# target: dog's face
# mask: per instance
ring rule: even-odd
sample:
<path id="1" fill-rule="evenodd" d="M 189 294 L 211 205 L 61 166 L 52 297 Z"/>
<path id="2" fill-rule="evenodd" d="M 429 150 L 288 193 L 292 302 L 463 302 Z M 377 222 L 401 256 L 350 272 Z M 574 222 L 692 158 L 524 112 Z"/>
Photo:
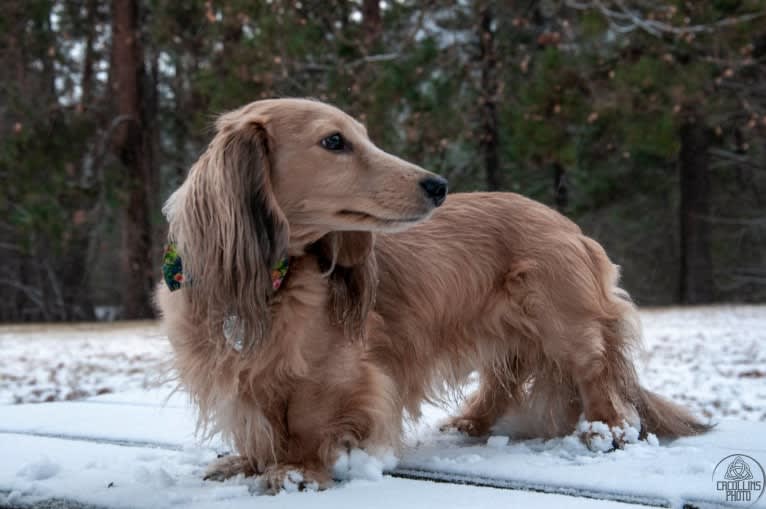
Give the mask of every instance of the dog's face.
<path id="1" fill-rule="evenodd" d="M 257 101 L 236 112 L 238 124 L 251 122 L 262 125 L 268 136 L 271 186 L 276 200 L 290 227 L 291 239 L 317 237 L 333 231 L 393 231 L 402 229 L 428 217 L 432 211 L 445 200 L 447 189 L 447 180 L 381 150 L 371 142 L 363 125 L 334 107 L 315 101 L 292 99 Z"/>

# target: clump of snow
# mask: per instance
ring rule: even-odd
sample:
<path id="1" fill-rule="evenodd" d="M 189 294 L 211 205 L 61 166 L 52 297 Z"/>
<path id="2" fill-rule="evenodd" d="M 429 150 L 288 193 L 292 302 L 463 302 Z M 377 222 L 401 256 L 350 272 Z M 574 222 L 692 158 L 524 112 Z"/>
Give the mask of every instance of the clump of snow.
<path id="1" fill-rule="evenodd" d="M 431 458 L 432 464 L 437 468 L 450 467 L 460 465 L 468 465 L 483 462 L 486 458 L 478 454 L 462 454 L 455 457 L 443 457 L 436 455 Z"/>
<path id="2" fill-rule="evenodd" d="M 626 444 L 634 444 L 639 442 L 640 430 L 624 421 L 621 426 L 614 426 L 610 428 L 606 423 L 599 421 L 586 421 L 582 415 L 576 427 L 576 434 L 586 441 L 589 448 L 596 452 L 607 452 L 614 449 L 616 445 L 622 446 Z"/>
<path id="3" fill-rule="evenodd" d="M 598 452 L 607 452 L 613 449 L 614 437 L 608 425 L 600 421 L 587 421 L 582 419 L 578 422 L 577 429 L 577 433 L 584 439 L 591 450 Z"/>
<path id="4" fill-rule="evenodd" d="M 166 470 L 161 467 L 153 468 L 149 468 L 142 466 L 138 466 L 134 471 L 134 479 L 137 483 L 160 488 L 165 488 L 170 487 L 176 484 L 175 480 L 171 476 Z"/>
<path id="5" fill-rule="evenodd" d="M 22 493 L 17 490 L 12 490 L 7 496 L 3 497 L 0 494 L 0 502 L 2 502 L 2 505 L 14 505 L 19 503 L 22 497 Z"/>
<path id="6" fill-rule="evenodd" d="M 363 479 L 376 481 L 382 479 L 384 470 L 394 470 L 398 461 L 392 450 L 385 450 L 375 454 L 370 454 L 366 451 L 361 449 L 356 448 L 346 452 L 342 452 L 339 456 L 333 468 L 333 474 L 334 478 L 340 480 Z"/>
<path id="7" fill-rule="evenodd" d="M 50 479 L 60 472 L 60 465 L 52 461 L 46 456 L 42 456 L 36 461 L 26 464 L 17 472 L 17 476 L 30 481 L 37 481 Z"/>
<path id="8" fill-rule="evenodd" d="M 286 493 L 294 493 L 300 491 L 318 491 L 319 487 L 317 481 L 304 482 L 304 476 L 300 471 L 294 470 L 287 471 L 287 473 L 282 483 L 282 487 Z"/>
<path id="9" fill-rule="evenodd" d="M 210 491 L 209 497 L 213 500 L 227 500 L 247 496 L 250 492 L 250 487 L 246 484 L 230 484 L 226 483 L 215 487 Z"/>
<path id="10" fill-rule="evenodd" d="M 640 434 L 640 430 L 633 426 L 625 425 L 621 427 L 612 428 L 616 438 L 624 444 L 633 443 L 637 443 L 639 439 Z"/>
<path id="11" fill-rule="evenodd" d="M 508 436 L 497 435 L 495 436 L 490 436 L 487 440 L 487 444 L 486 442 L 487 447 L 498 449 L 502 449 L 508 445 L 510 440 Z"/>
<path id="12" fill-rule="evenodd" d="M 188 495 L 183 493 L 172 492 L 167 495 L 168 502 L 173 505 L 178 505 L 189 506 L 192 501 L 192 497 Z"/>

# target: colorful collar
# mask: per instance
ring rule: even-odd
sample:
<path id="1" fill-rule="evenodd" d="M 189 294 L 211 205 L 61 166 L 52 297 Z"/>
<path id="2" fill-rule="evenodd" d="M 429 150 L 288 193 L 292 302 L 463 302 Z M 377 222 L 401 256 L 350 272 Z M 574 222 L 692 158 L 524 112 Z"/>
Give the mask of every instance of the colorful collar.
<path id="1" fill-rule="evenodd" d="M 188 282 L 184 276 L 181 258 L 177 251 L 175 243 L 172 242 L 167 244 L 164 252 L 162 269 L 164 280 L 170 291 L 174 291 L 180 289 L 182 285 Z M 278 290 L 281 286 L 289 268 L 289 258 L 285 257 L 276 264 L 272 269 L 272 286 L 274 290 Z"/>

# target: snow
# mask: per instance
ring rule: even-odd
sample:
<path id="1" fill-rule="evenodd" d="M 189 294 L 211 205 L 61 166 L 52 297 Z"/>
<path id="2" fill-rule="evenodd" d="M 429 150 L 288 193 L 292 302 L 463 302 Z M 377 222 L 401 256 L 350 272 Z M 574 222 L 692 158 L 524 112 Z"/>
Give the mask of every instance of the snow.
<path id="1" fill-rule="evenodd" d="M 380 455 L 372 455 L 361 449 L 353 449 L 350 451 L 340 455 L 333 469 L 333 474 L 334 478 L 342 480 L 359 479 L 364 479 L 375 481 L 383 479 L 383 470 L 391 471 L 395 468 L 398 461 L 392 450 L 383 451 Z"/>
<path id="2" fill-rule="evenodd" d="M 612 451 L 612 439 L 607 425 L 582 421 L 579 429 L 569 436 L 548 440 L 511 441 L 502 448 L 491 437 L 492 444 L 481 440 L 465 438 L 456 432 L 444 433 L 438 430 L 438 409 L 430 408 L 428 419 L 410 434 L 411 446 L 399 461 L 397 471 L 419 478 L 423 472 L 439 472 L 442 479 L 449 481 L 467 481 L 481 479 L 483 483 L 500 487 L 519 487 L 559 493 L 574 493 L 618 500 L 634 501 L 653 505 L 671 503 L 674 507 L 688 501 L 717 500 L 711 479 L 714 467 L 725 456 L 740 452 L 766 462 L 766 424 L 724 418 L 713 431 L 706 435 L 662 442 L 652 435 L 639 442 L 637 430 L 626 442 L 623 449 Z M 602 449 L 588 447 L 579 437 L 582 430 L 594 430 L 609 437 Z M 625 427 L 625 433 L 632 433 L 631 428 Z"/>
<path id="3" fill-rule="evenodd" d="M 507 446 L 510 440 L 508 436 L 499 435 L 495 436 L 490 436 L 487 441 L 486 446 L 492 448 L 497 449 L 501 449 Z"/>
<path id="4" fill-rule="evenodd" d="M 607 501 L 582 500 L 557 495 L 421 482 L 385 477 L 379 481 L 358 480 L 341 483 L 334 488 L 323 492 L 282 493 L 276 496 L 259 496 L 257 503 L 252 497 L 258 495 L 259 486 L 256 480 L 238 478 L 222 483 L 201 481 L 201 474 L 210 456 L 189 459 L 183 451 L 154 450 L 148 457 L 146 449 L 50 438 L 0 434 L 0 450 L 15 461 L 0 461 L 0 489 L 9 495 L 0 495 L 0 504 L 23 501 L 31 502 L 64 495 L 79 502 L 112 507 L 169 508 L 175 507 L 224 508 L 276 507 L 281 508 L 304 507 L 340 509 L 345 507 L 378 509 L 389 509 L 393 507 L 433 507 L 475 508 L 479 506 L 494 507 L 565 507 L 625 508 L 630 506 Z M 43 481 L 29 480 L 16 476 L 14 463 L 37 463 L 36 453 L 43 448 L 58 467 L 57 474 Z M 168 484 L 166 475 L 174 481 Z"/>
<path id="5" fill-rule="evenodd" d="M 724 417 L 762 421 L 766 421 L 766 306 L 709 306 L 705 307 L 662 309 L 641 312 L 647 351 L 643 359 L 642 379 L 648 388 L 687 406 L 702 415 L 717 420 Z"/>
<path id="6" fill-rule="evenodd" d="M 573 440 L 581 437 L 585 437 L 588 446 L 591 450 L 599 452 L 610 452 L 615 446 L 614 442 L 618 441 L 624 444 L 631 444 L 639 442 L 640 429 L 623 422 L 623 426 L 615 426 L 611 428 L 604 422 L 596 421 L 585 421 L 581 415 L 580 420 L 577 425 L 576 430 L 572 435 Z M 654 438 L 647 437 L 647 442 L 656 443 L 656 436 L 650 435 Z"/>
<path id="7" fill-rule="evenodd" d="M 647 387 L 686 405 L 698 414 L 715 420 L 724 417 L 761 421 L 766 420 L 766 306 L 710 306 L 706 307 L 643 310 L 641 314 L 647 351 L 638 359 L 643 382 Z M 162 377 L 170 352 L 169 346 L 154 322 L 126 323 L 115 325 L 0 326 L 0 349 L 3 353 L 3 361 L 0 365 L 0 404 L 83 399 L 92 395 L 116 393 L 155 386 Z"/>
<path id="8" fill-rule="evenodd" d="M 119 324 L 39 325 L 0 327 L 0 349 L 3 353 L 3 361 L 0 365 L 0 403 L 43 402 L 80 399 L 99 394 L 156 386 L 163 374 L 162 362 L 168 359 L 170 347 L 154 322 L 128 322 Z"/>
<path id="9" fill-rule="evenodd" d="M 766 306 L 718 306 L 702 308 L 651 310 L 641 312 L 648 350 L 639 360 L 642 379 L 647 386 L 686 405 L 719 424 L 710 434 L 667 442 L 652 435 L 639 441 L 637 429 L 628 425 L 610 431 L 605 424 L 581 421 L 571 435 L 551 440 L 513 440 L 499 432 L 486 439 L 474 439 L 437 429 L 451 410 L 424 404 L 422 421 L 408 425 L 405 450 L 398 459 L 389 451 L 350 451 L 340 457 L 333 472 L 339 481 L 331 490 L 313 493 L 299 492 L 300 472 L 293 472 L 285 484 L 285 493 L 268 498 L 259 479 L 234 478 L 222 483 L 200 480 L 208 463 L 229 449 L 218 440 L 199 445 L 194 436 L 194 414 L 184 393 L 171 393 L 168 385 L 156 384 L 170 350 L 153 322 L 112 326 L 0 327 L 0 403 L 0 452 L 0 506 L 57 498 L 110 507 L 251 507 L 256 496 L 259 506 L 366 507 L 415 506 L 476 507 L 490 506 L 539 507 L 619 507 L 630 507 L 624 502 L 681 507 L 684 503 L 713 504 L 718 500 L 710 482 L 714 466 L 723 458 L 734 453 L 748 454 L 766 465 Z M 621 436 L 625 448 L 611 452 L 613 435 Z M 581 439 L 582 435 L 592 436 L 590 449 Z M 426 477 L 452 484 L 421 481 Z M 11 404 L 55 400 L 44 404 Z M 766 507 L 765 498 L 754 507 Z"/>
<path id="10" fill-rule="evenodd" d="M 51 462 L 47 456 L 41 456 L 38 460 L 27 464 L 18 471 L 17 476 L 24 478 L 31 481 L 42 480 L 48 479 L 56 475 L 60 468 L 58 464 Z"/>

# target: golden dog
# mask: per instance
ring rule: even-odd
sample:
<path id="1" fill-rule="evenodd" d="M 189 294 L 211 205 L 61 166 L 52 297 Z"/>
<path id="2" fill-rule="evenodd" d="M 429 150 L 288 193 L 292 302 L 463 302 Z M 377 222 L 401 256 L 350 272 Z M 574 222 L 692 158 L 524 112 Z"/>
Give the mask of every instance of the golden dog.
<path id="1" fill-rule="evenodd" d="M 199 408 L 200 426 L 209 433 L 222 432 L 238 452 L 212 465 L 207 476 L 218 480 L 237 474 L 262 475 L 273 492 L 289 481 L 322 487 L 332 483 L 332 466 L 341 452 L 357 446 L 374 453 L 398 446 L 404 413 L 417 417 L 422 401 L 439 399 L 447 388 L 459 387 L 474 370 L 480 374 L 480 389 L 467 400 L 462 414 L 446 424 L 473 435 L 485 435 L 502 416 L 517 436 L 550 436 L 573 432 L 579 419 L 604 422 L 613 430 L 615 446 L 621 446 L 620 427 L 630 424 L 661 435 L 676 436 L 701 432 L 707 428 L 683 409 L 640 387 L 629 351 L 641 341 L 636 310 L 618 283 L 618 272 L 599 244 L 583 235 L 576 225 L 548 207 L 511 193 L 454 194 L 445 202 L 446 180 L 376 148 L 361 124 L 329 105 L 307 100 L 283 99 L 256 102 L 219 117 L 215 138 L 164 207 L 170 224 L 169 235 L 182 264 L 182 273 L 158 289 L 156 298 L 175 354 L 175 366 L 181 382 Z"/>

